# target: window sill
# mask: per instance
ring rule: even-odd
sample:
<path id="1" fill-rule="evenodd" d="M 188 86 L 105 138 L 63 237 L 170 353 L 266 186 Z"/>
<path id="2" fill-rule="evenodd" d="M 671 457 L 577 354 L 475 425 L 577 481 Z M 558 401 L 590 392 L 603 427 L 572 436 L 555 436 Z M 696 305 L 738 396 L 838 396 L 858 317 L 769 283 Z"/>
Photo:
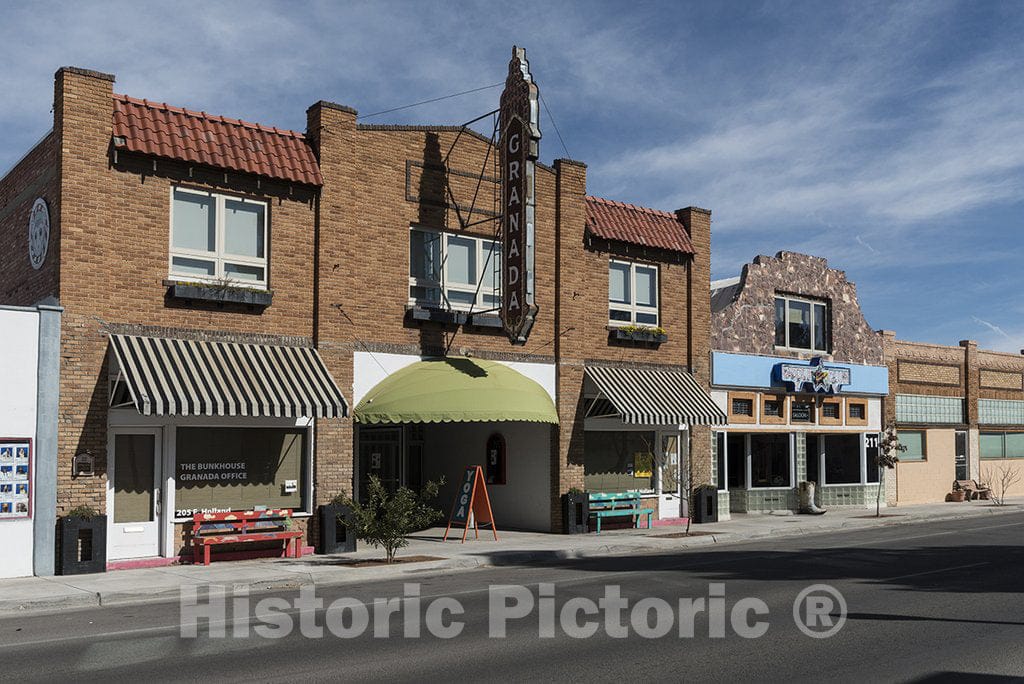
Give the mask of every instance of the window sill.
<path id="1" fill-rule="evenodd" d="M 629 330 L 623 327 L 608 326 L 609 334 L 610 339 L 618 341 L 636 342 L 659 345 L 667 341 L 668 337 L 667 333 L 657 333 L 647 330 Z"/>
<path id="2" fill-rule="evenodd" d="M 241 287 L 226 287 L 210 284 L 187 283 L 165 279 L 164 283 L 168 288 L 168 296 L 174 299 L 193 301 L 207 301 L 221 303 L 241 304 L 265 308 L 271 305 L 273 297 L 273 291 Z"/>

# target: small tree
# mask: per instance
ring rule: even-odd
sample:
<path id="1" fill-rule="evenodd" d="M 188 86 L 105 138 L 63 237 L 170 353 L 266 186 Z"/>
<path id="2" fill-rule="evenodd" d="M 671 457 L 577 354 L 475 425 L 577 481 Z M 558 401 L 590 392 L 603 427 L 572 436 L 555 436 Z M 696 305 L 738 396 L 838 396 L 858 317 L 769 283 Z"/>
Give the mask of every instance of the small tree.
<path id="1" fill-rule="evenodd" d="M 1018 466 L 1008 465 L 1001 465 L 997 468 L 986 468 L 984 475 L 985 479 L 990 483 L 991 491 L 990 496 L 994 504 L 1003 507 L 1008 490 L 1014 485 L 1021 481 L 1021 474 Z"/>
<path id="2" fill-rule="evenodd" d="M 444 484 L 444 480 L 427 482 L 419 494 L 405 487 L 398 488 L 393 494 L 388 492 L 378 477 L 370 474 L 366 503 L 362 504 L 343 493 L 334 499 L 351 509 L 354 516 L 356 536 L 374 546 L 385 549 L 387 563 L 393 563 L 398 550 L 408 545 L 407 535 L 430 526 L 444 517 L 443 512 L 431 506 L 428 502 L 436 498 L 440 487 Z"/>
<path id="3" fill-rule="evenodd" d="M 875 461 L 875 465 L 878 469 L 878 489 L 876 497 L 876 517 L 880 517 L 880 503 L 885 484 L 885 471 L 894 469 L 899 460 L 897 455 L 901 452 L 906 451 L 907 447 L 899 442 L 898 434 L 894 425 L 890 424 L 884 431 L 879 442 L 878 452 Z"/>

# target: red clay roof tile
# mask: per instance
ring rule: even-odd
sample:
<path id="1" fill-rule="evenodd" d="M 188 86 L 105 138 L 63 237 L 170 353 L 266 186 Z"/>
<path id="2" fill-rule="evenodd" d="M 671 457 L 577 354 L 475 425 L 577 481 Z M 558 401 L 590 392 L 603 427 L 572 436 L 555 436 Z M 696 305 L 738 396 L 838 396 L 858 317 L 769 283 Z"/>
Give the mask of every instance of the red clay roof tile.
<path id="1" fill-rule="evenodd" d="M 115 94 L 113 114 L 113 132 L 115 148 L 311 185 L 322 185 L 322 178 L 317 161 L 303 134 L 181 108 Z"/>
<path id="2" fill-rule="evenodd" d="M 695 253 L 688 233 L 683 225 L 674 214 L 591 196 L 586 197 L 587 226 L 591 233 L 600 238 L 690 254 Z"/>

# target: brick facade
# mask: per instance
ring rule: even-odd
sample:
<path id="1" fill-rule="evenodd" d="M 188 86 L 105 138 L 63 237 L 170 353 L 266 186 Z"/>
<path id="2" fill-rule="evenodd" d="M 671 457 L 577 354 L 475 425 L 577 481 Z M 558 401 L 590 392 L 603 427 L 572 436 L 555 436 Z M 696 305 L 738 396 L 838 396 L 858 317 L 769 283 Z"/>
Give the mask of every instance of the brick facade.
<path id="1" fill-rule="evenodd" d="M 886 360 L 890 370 L 890 394 L 885 403 L 885 421 L 903 431 L 922 431 L 925 435 L 925 459 L 901 462 L 897 468 L 896 502 L 927 502 L 942 501 L 951 488 L 955 472 L 956 432 L 965 434 L 968 478 L 986 480 L 986 471 L 1000 463 L 981 458 L 979 436 L 983 432 L 1024 432 L 1024 419 L 1003 421 L 983 414 L 985 402 L 1006 402 L 1020 409 L 1020 415 L 1024 417 L 1024 355 L 981 350 L 973 340 L 963 340 L 957 347 L 898 340 L 894 331 L 882 331 Z M 931 398 L 957 401 L 958 416 L 955 420 L 943 413 L 933 416 L 899 417 L 896 406 L 901 402 L 926 402 Z M 1022 460 L 1008 459 L 1009 463 L 1024 464 Z"/>
<path id="2" fill-rule="evenodd" d="M 551 428 L 551 529 L 561 530 L 560 494 L 583 483 L 583 368 L 588 362 L 689 368 L 705 387 L 708 381 L 710 211 L 691 208 L 677 212 L 697 254 L 690 255 L 592 239 L 586 232 L 586 166 L 566 159 L 536 169 L 536 321 L 526 345 L 514 348 L 496 328 L 415 321 L 408 315 L 409 227 L 418 226 L 494 238 L 497 203 L 496 156 L 487 138 L 453 128 L 361 125 L 349 107 L 321 101 L 308 108 L 306 138 L 319 163 L 322 188 L 119 149 L 112 145 L 113 75 L 66 67 L 55 74 L 54 128 L 0 183 L 0 303 L 29 304 L 51 295 L 63 304 L 58 513 L 83 503 L 105 510 L 109 397 L 108 334 L 115 332 L 186 338 L 316 346 L 345 396 L 352 396 L 355 351 L 392 352 L 422 356 L 459 355 L 554 364 L 561 426 Z M 268 205 L 268 288 L 274 294 L 271 306 L 185 301 L 169 295 L 170 192 L 177 185 L 265 200 Z M 610 255 L 659 265 L 661 323 L 669 339 L 659 346 L 616 343 L 608 329 L 608 260 Z M 354 488 L 356 431 L 350 419 L 316 421 L 313 478 L 314 505 Z M 27 258 L 27 212 L 38 195 L 47 198 L 52 216 L 49 252 L 44 268 L 33 272 Z M 694 472 L 711 473 L 708 431 L 693 430 Z M 72 477 L 72 457 L 85 450 L 96 456 L 96 477 Z"/>

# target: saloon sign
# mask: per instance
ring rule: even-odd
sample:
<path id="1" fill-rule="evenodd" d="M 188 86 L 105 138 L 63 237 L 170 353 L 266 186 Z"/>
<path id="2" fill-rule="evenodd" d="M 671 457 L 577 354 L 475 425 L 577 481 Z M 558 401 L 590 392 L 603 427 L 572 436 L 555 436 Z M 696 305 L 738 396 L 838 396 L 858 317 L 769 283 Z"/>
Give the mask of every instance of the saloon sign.
<path id="1" fill-rule="evenodd" d="M 513 344 L 525 344 L 536 313 L 532 289 L 535 234 L 534 214 L 535 206 L 535 164 L 538 154 L 539 131 L 538 89 L 531 76 L 524 49 L 513 47 L 508 76 L 500 101 L 500 149 L 502 209 L 501 227 L 503 251 L 501 279 L 502 301 L 500 315 L 504 330 Z"/>
<path id="2" fill-rule="evenodd" d="M 842 387 L 851 383 L 851 372 L 849 368 L 824 366 L 819 358 L 812 360 L 811 365 L 792 364 L 786 363 L 781 364 L 780 372 L 782 381 L 792 384 L 794 391 L 802 391 L 806 385 L 810 385 L 811 389 L 816 392 L 828 392 L 835 393 L 841 391 Z"/>

